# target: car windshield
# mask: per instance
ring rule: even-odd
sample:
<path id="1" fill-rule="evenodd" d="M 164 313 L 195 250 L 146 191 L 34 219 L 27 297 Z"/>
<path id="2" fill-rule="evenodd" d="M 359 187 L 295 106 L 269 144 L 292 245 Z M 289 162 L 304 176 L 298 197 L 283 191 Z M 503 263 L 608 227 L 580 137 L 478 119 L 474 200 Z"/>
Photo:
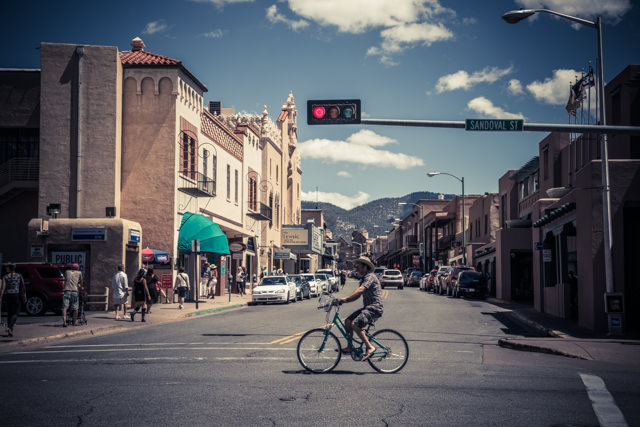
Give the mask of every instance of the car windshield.
<path id="1" fill-rule="evenodd" d="M 411 274 L 414 276 L 421 277 L 422 275 L 422 273 L 415 271 Z"/>
<path id="2" fill-rule="evenodd" d="M 327 280 L 327 276 L 324 274 L 316 274 L 316 276 L 318 279 L 326 281 Z"/>
<path id="3" fill-rule="evenodd" d="M 38 267 L 37 270 L 41 277 L 46 278 L 60 278 L 64 277 L 60 269 L 56 267 Z"/>
<path id="4" fill-rule="evenodd" d="M 289 279 L 297 284 L 302 283 L 302 280 L 300 276 L 289 276 Z"/>
<path id="5" fill-rule="evenodd" d="M 312 281 L 316 278 L 312 275 L 303 275 L 301 276 L 300 276 L 303 280 L 308 281 Z"/>
<path id="6" fill-rule="evenodd" d="M 286 279 L 283 277 L 264 277 L 258 285 L 258 286 L 277 285 L 279 284 L 286 285 Z"/>
<path id="7" fill-rule="evenodd" d="M 333 277 L 334 275 L 332 271 L 326 270 L 327 271 L 323 270 L 322 269 L 322 274 L 324 274 L 328 277 Z"/>
<path id="8" fill-rule="evenodd" d="M 391 276 L 400 276 L 401 274 L 402 273 L 398 270 L 385 270 L 384 275 Z"/>

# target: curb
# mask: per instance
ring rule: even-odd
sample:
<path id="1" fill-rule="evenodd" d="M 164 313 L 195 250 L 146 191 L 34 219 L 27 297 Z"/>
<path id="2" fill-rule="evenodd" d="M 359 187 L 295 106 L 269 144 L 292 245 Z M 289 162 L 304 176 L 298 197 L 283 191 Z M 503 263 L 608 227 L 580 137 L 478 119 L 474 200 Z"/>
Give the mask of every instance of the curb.
<path id="1" fill-rule="evenodd" d="M 208 309 L 200 310 L 191 313 L 187 313 L 182 316 L 182 318 L 189 318 L 208 314 L 212 314 L 231 309 L 241 308 L 247 304 L 233 304 L 235 305 L 222 306 Z"/>
<path id="2" fill-rule="evenodd" d="M 501 347 L 516 350 L 556 355 L 584 360 L 593 360 L 585 357 L 580 356 L 563 351 L 547 347 L 536 346 L 512 341 L 508 338 L 504 339 L 499 339 L 498 344 Z"/>

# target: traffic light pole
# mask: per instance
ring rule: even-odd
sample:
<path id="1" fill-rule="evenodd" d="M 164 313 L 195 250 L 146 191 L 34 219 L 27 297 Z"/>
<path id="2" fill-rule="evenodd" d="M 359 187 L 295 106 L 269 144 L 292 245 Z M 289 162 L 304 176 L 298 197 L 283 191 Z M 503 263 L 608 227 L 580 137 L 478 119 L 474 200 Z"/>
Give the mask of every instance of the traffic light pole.
<path id="1" fill-rule="evenodd" d="M 552 124 L 536 123 L 524 123 L 522 131 L 547 132 L 587 133 L 602 134 L 604 133 L 613 134 L 640 135 L 640 127 L 632 126 L 591 125 Z M 392 126 L 415 127 L 450 128 L 465 129 L 466 125 L 466 121 L 443 121 L 421 120 L 406 120 L 384 119 L 361 119 L 360 124 L 365 125 L 375 125 Z"/>

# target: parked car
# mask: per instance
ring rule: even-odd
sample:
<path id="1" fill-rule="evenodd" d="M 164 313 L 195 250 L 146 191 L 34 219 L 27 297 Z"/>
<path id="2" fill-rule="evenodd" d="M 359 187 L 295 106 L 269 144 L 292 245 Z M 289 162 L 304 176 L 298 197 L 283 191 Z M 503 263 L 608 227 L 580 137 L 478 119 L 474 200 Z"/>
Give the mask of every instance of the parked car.
<path id="1" fill-rule="evenodd" d="M 339 285 L 338 280 L 333 270 L 329 269 L 320 269 L 316 271 L 316 274 L 325 274 L 326 276 L 331 289 L 331 292 L 335 292 L 339 290 Z"/>
<path id="2" fill-rule="evenodd" d="M 62 307 L 62 301 L 64 282 L 64 276 L 60 265 L 41 263 L 15 263 L 17 273 L 21 274 L 24 280 L 27 296 L 27 302 L 23 308 L 28 315 L 43 315 L 47 310 L 60 311 Z M 6 270 L 3 266 L 2 271 L 2 276 L 6 275 Z"/>
<path id="3" fill-rule="evenodd" d="M 324 274 L 320 274 L 316 273 L 315 276 L 316 281 L 318 284 L 321 293 L 326 292 L 332 292 L 327 276 Z"/>
<path id="4" fill-rule="evenodd" d="M 456 285 L 457 279 L 460 272 L 465 271 L 472 270 L 470 271 L 475 271 L 475 267 L 465 266 L 454 266 L 448 279 L 447 295 L 453 295 L 453 291 Z"/>
<path id="5" fill-rule="evenodd" d="M 300 274 L 300 277 L 309 284 L 310 288 L 310 292 L 312 297 L 316 297 L 320 295 L 322 291 L 314 275 L 309 273 L 303 273 L 305 274 Z"/>
<path id="6" fill-rule="evenodd" d="M 288 275 L 289 279 L 295 283 L 296 287 L 296 300 L 311 299 L 311 294 L 310 287 L 308 281 L 302 278 L 301 275 Z"/>
<path id="7" fill-rule="evenodd" d="M 448 277 L 452 268 L 448 266 L 440 266 L 437 273 L 435 283 L 436 289 L 436 293 L 441 295 L 447 292 L 447 283 Z"/>
<path id="8" fill-rule="evenodd" d="M 420 290 L 426 291 L 430 291 L 433 290 L 434 286 L 434 279 L 438 270 L 434 269 L 429 272 L 424 274 L 421 279 L 420 282 Z"/>
<path id="9" fill-rule="evenodd" d="M 422 272 L 415 270 L 411 272 L 406 280 L 406 285 L 410 287 L 417 286 L 421 285 L 420 284 L 420 280 L 422 277 Z"/>
<path id="10" fill-rule="evenodd" d="M 459 273 L 453 292 L 454 297 L 467 296 L 473 296 L 481 298 L 484 298 L 487 288 L 486 279 L 484 273 L 473 270 L 464 270 Z"/>
<path id="11" fill-rule="evenodd" d="M 418 271 L 418 268 L 416 267 L 410 267 L 406 269 L 405 270 L 403 274 L 404 284 L 404 285 L 408 286 L 408 281 L 413 271 Z"/>
<path id="12" fill-rule="evenodd" d="M 252 304 L 279 302 L 287 304 L 292 301 L 296 303 L 296 284 L 287 276 L 266 276 L 261 279 L 253 291 L 252 298 Z"/>
<path id="13" fill-rule="evenodd" d="M 399 289 L 403 289 L 404 285 L 404 281 L 400 270 L 394 269 L 385 269 L 380 279 L 380 283 L 383 290 L 387 286 L 395 286 Z"/>

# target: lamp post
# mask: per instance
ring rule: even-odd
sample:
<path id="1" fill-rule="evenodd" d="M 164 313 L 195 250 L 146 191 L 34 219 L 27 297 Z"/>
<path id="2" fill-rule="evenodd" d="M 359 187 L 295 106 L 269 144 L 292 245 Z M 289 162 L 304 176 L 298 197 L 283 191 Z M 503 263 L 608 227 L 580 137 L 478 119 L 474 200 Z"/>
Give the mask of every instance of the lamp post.
<path id="1" fill-rule="evenodd" d="M 399 202 L 398 205 L 407 205 L 409 204 L 415 206 L 420 207 L 421 226 L 421 230 L 423 249 L 422 256 L 423 274 L 426 270 L 426 244 L 424 230 L 424 225 L 423 206 L 419 204 L 404 202 Z"/>
<path id="2" fill-rule="evenodd" d="M 462 200 L 462 236 L 463 258 L 463 265 L 467 265 L 466 250 L 466 238 L 465 236 L 466 232 L 465 209 L 464 181 L 464 177 L 458 177 L 452 174 L 445 172 L 430 172 L 426 174 L 429 177 L 433 177 L 439 175 L 447 175 L 452 177 L 456 179 L 461 182 L 462 188 L 461 198 Z"/>
<path id="3" fill-rule="evenodd" d="M 612 231 L 611 208 L 608 153 L 608 146 L 607 133 L 601 134 L 601 151 L 602 155 L 601 164 L 601 169 L 603 216 L 603 229 L 605 268 L 605 273 L 606 293 L 614 293 L 614 285 L 612 251 Z M 600 16 L 595 22 L 546 9 L 526 9 L 507 12 L 502 17 L 507 23 L 514 24 L 537 13 L 549 13 L 596 30 L 597 36 L 598 64 L 597 63 L 598 84 L 597 91 L 600 102 L 600 126 L 607 126 L 604 96 L 603 48 L 602 45 L 602 21 Z"/>

